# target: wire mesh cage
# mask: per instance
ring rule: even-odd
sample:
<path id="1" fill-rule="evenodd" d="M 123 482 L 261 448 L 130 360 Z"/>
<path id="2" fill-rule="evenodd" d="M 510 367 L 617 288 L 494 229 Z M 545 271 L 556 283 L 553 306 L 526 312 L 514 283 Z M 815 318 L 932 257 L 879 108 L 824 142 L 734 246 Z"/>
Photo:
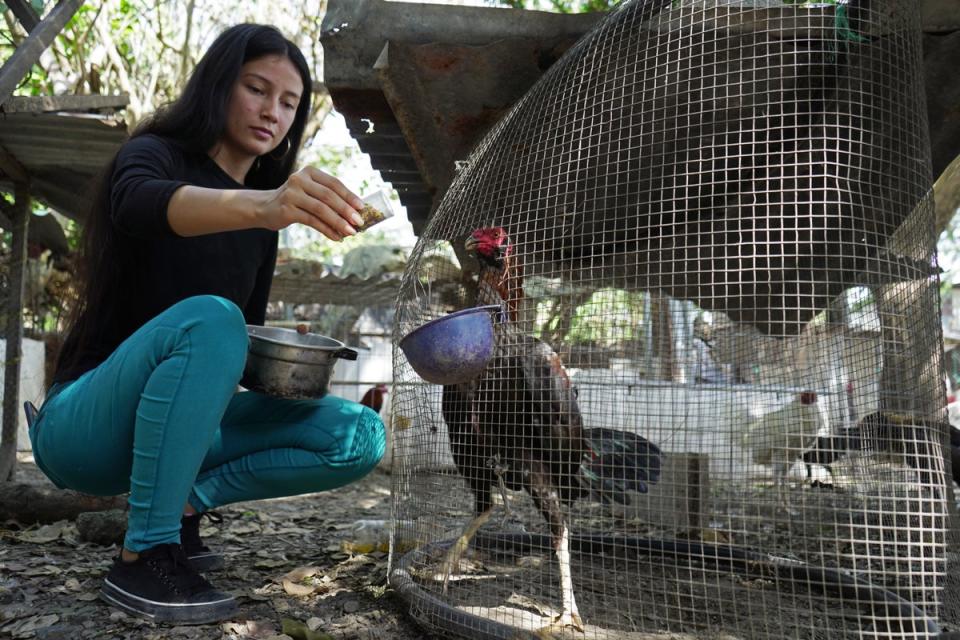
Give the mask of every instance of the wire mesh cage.
<path id="1" fill-rule="evenodd" d="M 394 341 L 457 310 L 491 305 L 492 353 L 467 379 L 425 381 L 412 367 L 412 355 L 395 348 L 393 583 L 408 600 L 414 617 L 447 635 L 470 637 L 583 637 L 800 638 L 936 637 L 944 626 L 949 484 L 930 167 L 919 62 L 918 6 L 909 0 L 807 3 L 641 0 L 616 9 L 551 68 L 466 159 L 407 264 L 394 331 Z"/>

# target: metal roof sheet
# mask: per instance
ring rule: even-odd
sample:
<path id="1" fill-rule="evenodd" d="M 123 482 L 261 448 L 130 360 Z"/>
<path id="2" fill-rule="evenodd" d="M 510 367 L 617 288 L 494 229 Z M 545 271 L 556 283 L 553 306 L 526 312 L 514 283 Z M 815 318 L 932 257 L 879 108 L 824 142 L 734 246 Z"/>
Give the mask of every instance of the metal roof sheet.
<path id="1" fill-rule="evenodd" d="M 281 301 L 291 304 L 309 304 L 316 303 L 353 306 L 365 306 L 392 305 L 396 299 L 400 289 L 401 274 L 389 274 L 365 279 L 358 276 L 341 277 L 333 274 L 328 274 L 318 277 L 310 277 L 306 273 L 278 271 L 274 277 L 270 294 L 270 301 Z"/>
<path id="2" fill-rule="evenodd" d="M 28 173 L 33 196 L 70 218 L 81 220 L 88 206 L 91 183 L 127 137 L 126 124 L 114 118 L 89 114 L 20 112 L 0 112 L 0 148 Z M 0 171 L 0 185 L 9 188 L 15 177 Z"/>

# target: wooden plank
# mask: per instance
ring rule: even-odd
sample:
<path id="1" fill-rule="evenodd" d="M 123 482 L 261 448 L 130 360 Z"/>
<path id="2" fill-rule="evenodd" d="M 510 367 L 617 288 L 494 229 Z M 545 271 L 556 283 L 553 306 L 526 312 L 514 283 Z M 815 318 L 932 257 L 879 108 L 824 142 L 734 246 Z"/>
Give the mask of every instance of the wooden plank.
<path id="1" fill-rule="evenodd" d="M 700 534 L 709 521 L 709 458 L 706 454 L 672 452 L 663 454 L 660 481 L 650 486 L 647 494 L 631 494 L 631 505 L 619 507 L 625 511 L 622 515 L 625 519 L 647 522 L 655 526 L 679 532 Z"/>
<path id="2" fill-rule="evenodd" d="M 40 23 L 40 17 L 30 4 L 25 0 L 5 0 L 5 3 L 20 22 L 28 34 Z"/>
<path id="3" fill-rule="evenodd" d="M 0 69 L 0 104 L 5 103 L 22 80 L 61 31 L 83 2 L 83 0 L 61 0 L 54 9 L 32 30 L 27 38 L 19 45 L 14 53 L 6 61 Z"/>
<path id="4" fill-rule="evenodd" d="M 0 432 L 0 482 L 12 480 L 16 459 L 18 420 L 20 408 L 19 397 L 19 386 L 22 350 L 22 306 L 25 266 L 27 258 L 27 237 L 30 215 L 30 195 L 26 184 L 16 184 L 14 207 L 12 211 L 13 223 L 12 244 L 10 256 L 8 297 L 6 307 L 6 319 L 5 334 L 6 344 L 2 412 L 2 428 Z"/>
<path id="5" fill-rule="evenodd" d="M 32 96 L 14 96 L 9 98 L 0 107 L 0 111 L 7 113 L 38 113 L 68 111 L 96 111 L 108 109 L 123 109 L 129 104 L 129 96 L 126 94 L 105 96 L 101 95 Z"/>

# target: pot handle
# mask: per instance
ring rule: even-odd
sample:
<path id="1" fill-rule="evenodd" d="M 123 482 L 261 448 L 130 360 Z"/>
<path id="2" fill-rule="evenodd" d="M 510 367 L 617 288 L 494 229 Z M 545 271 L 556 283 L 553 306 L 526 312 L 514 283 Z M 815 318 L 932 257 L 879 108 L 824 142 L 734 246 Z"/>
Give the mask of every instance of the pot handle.
<path id="1" fill-rule="evenodd" d="M 332 356 L 336 358 L 354 361 L 358 359 L 358 353 L 356 350 L 346 347 L 344 347 L 336 351 L 332 352 Z"/>

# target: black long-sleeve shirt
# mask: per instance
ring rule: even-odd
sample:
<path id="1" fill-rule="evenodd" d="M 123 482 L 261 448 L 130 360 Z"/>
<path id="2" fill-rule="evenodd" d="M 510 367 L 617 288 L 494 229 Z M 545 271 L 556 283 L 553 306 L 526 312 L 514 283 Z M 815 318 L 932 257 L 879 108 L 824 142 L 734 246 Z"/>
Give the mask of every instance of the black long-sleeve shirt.
<path id="1" fill-rule="evenodd" d="M 229 299 L 239 306 L 249 324 L 263 324 L 277 255 L 278 232 L 262 229 L 223 232 L 192 237 L 180 237 L 170 227 L 167 216 L 169 201 L 176 190 L 185 185 L 223 189 L 244 189 L 206 155 L 186 152 L 174 142 L 152 135 L 143 135 L 130 140 L 119 151 L 111 181 L 110 214 L 122 247 L 119 252 L 125 290 L 118 292 L 118 318 L 94 320 L 103 330 L 91 332 L 98 336 L 92 344 L 78 345 L 80 355 L 77 365 L 55 372 L 54 382 L 70 381 L 105 360 L 120 343 L 146 322 L 179 301 L 195 295 L 212 294 Z"/>

